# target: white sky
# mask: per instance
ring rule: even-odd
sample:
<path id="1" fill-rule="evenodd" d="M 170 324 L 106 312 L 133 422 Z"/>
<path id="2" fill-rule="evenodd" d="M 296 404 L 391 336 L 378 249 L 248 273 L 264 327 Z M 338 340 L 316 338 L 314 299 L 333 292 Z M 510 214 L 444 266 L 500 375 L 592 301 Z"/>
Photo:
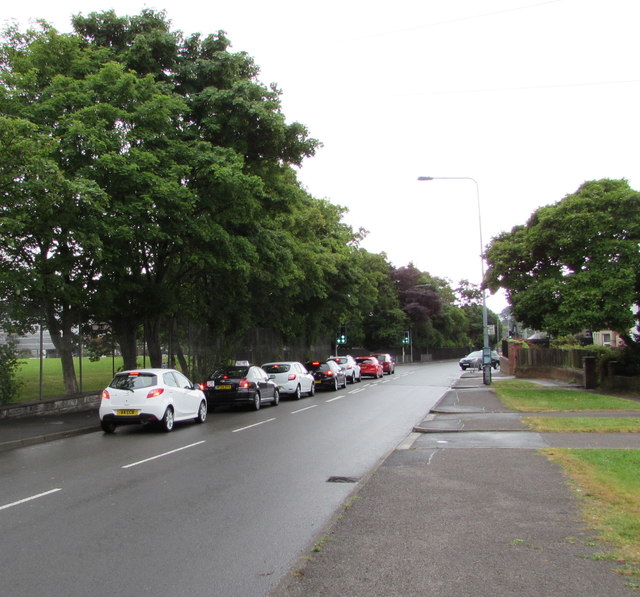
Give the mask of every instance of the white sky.
<path id="1" fill-rule="evenodd" d="M 297 0 L 193 1 L 161 0 L 144 3 L 116 0 L 24 0 L 4 7 L 0 19 L 16 18 L 24 27 L 30 18 L 44 18 L 63 31 L 70 31 L 70 15 L 113 9 L 120 15 L 138 14 L 142 8 L 165 9 L 174 29 L 205 34 L 225 30 L 232 43 L 232 50 L 249 52 L 261 69 L 261 82 L 276 82 L 283 92 L 283 111 L 288 121 L 303 122 L 324 147 L 300 169 L 300 179 L 312 194 L 349 208 L 347 223 L 370 231 L 363 246 L 373 252 L 384 252 L 396 267 L 412 262 L 421 269 L 457 283 L 462 277 L 479 284 L 481 268 L 476 188 L 472 180 L 417 181 L 417 176 L 472 177 L 479 183 L 483 241 L 524 222 L 537 207 L 557 202 L 589 179 L 626 177 L 633 188 L 640 189 L 640 64 L 637 44 L 640 4 L 637 0 L 376 0 L 326 0 L 312 4 Z M 498 312 L 507 304 L 501 296 L 488 297 L 488 306 Z"/>

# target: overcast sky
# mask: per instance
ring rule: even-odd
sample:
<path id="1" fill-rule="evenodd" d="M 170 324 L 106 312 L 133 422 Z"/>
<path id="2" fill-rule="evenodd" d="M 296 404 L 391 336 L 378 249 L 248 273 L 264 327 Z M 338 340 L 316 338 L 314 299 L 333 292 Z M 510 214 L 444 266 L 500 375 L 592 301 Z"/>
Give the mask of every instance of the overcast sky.
<path id="1" fill-rule="evenodd" d="M 45 18 L 61 31 L 70 31 L 70 15 L 113 9 L 120 15 L 138 14 L 142 8 L 165 9 L 174 29 L 205 34 L 225 30 L 235 51 L 248 51 L 261 69 L 260 81 L 279 85 L 285 118 L 305 124 L 324 147 L 300 169 L 300 180 L 314 196 L 348 207 L 347 223 L 370 231 L 363 246 L 373 252 L 384 252 L 396 267 L 412 262 L 423 271 L 458 282 L 462 277 L 479 284 L 481 276 L 480 244 L 476 186 L 472 180 L 417 181 L 418 176 L 469 177 L 478 182 L 484 242 L 526 220 L 536 208 L 557 202 L 589 179 L 626 178 L 634 189 L 640 189 L 640 64 L 637 44 L 640 4 L 637 0 L 436 0 L 326 0 L 312 4 L 297 0 L 191 1 L 166 0 L 143 3 L 115 0 L 25 0 L 3 7 L 2 19 L 13 18 L 25 26 L 30 18 Z M 488 306 L 498 312 L 507 304 L 501 296 L 489 297 Z"/>

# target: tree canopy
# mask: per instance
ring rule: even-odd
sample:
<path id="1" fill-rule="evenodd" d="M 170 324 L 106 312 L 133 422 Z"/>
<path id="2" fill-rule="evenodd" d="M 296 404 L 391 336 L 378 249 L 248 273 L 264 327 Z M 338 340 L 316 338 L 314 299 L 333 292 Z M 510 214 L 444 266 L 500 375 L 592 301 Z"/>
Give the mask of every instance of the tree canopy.
<path id="1" fill-rule="evenodd" d="M 485 281 L 490 290 L 505 289 L 514 317 L 530 327 L 556 334 L 576 333 L 586 329 L 609 329 L 617 331 L 629 343 L 635 342 L 630 330 L 637 321 L 637 307 L 640 303 L 640 193 L 630 188 L 628 181 L 603 179 L 584 183 L 578 190 L 555 204 L 537 209 L 526 223 L 496 237 L 491 243 L 485 256 L 489 265 Z"/>

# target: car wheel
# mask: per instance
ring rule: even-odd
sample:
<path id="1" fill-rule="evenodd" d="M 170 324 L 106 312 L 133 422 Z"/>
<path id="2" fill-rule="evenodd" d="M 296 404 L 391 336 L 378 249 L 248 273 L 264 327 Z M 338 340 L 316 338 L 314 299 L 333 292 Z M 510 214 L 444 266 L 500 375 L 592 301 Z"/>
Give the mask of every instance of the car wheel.
<path id="1" fill-rule="evenodd" d="M 274 406 L 278 406 L 280 398 L 279 391 L 277 388 L 274 393 L 274 396 L 272 404 Z"/>
<path id="2" fill-rule="evenodd" d="M 347 382 L 353 384 L 355 383 L 356 379 L 355 380 L 355 375 L 353 375 L 349 378 L 347 378 Z"/>
<path id="3" fill-rule="evenodd" d="M 359 383 L 362 382 L 362 377 L 360 374 L 357 379 L 358 384 Z"/>
<path id="4" fill-rule="evenodd" d="M 256 392 L 254 396 L 254 400 L 252 405 L 252 409 L 256 411 L 260 410 L 261 406 L 261 400 L 260 393 Z"/>
<path id="5" fill-rule="evenodd" d="M 202 400 L 200 404 L 198 411 L 197 417 L 195 418 L 195 422 L 201 424 L 205 422 L 207 415 L 208 410 L 206 401 Z"/>
<path id="6" fill-rule="evenodd" d="M 347 387 L 347 380 L 346 375 L 343 383 L 342 388 L 346 389 Z"/>
<path id="7" fill-rule="evenodd" d="M 296 388 L 294 395 L 294 399 L 296 400 L 300 400 L 301 398 L 301 388 L 299 384 Z"/>
<path id="8" fill-rule="evenodd" d="M 315 395 L 315 381 L 311 383 L 310 390 L 308 393 L 309 396 L 312 397 Z"/>
<path id="9" fill-rule="evenodd" d="M 112 422 L 109 422 L 101 421 L 101 427 L 105 434 L 112 434 L 115 432 L 116 428 L 116 424 Z"/>
<path id="10" fill-rule="evenodd" d="M 337 391 L 339 388 L 337 378 L 334 378 L 334 380 L 333 391 Z"/>
<path id="11" fill-rule="evenodd" d="M 173 430 L 174 424 L 174 415 L 173 411 L 171 407 L 168 406 L 160 423 L 161 427 L 164 432 L 169 432 Z"/>

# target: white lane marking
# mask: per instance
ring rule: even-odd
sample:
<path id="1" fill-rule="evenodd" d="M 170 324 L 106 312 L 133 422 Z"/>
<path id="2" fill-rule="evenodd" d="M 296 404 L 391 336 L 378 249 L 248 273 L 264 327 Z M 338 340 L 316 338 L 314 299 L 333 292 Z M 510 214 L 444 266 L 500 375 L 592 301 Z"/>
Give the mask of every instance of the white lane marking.
<path id="1" fill-rule="evenodd" d="M 0 510 L 2 510 L 15 506 L 37 499 L 57 492 L 61 491 L 61 488 L 57 488 L 32 496 L 23 499 L 1 506 L 0 505 Z"/>
<path id="2" fill-rule="evenodd" d="M 125 465 L 120 468 L 126 469 L 131 468 L 144 463 L 158 459 L 189 448 L 205 443 L 206 439 L 186 446 L 184 446 L 176 449 L 142 460 Z"/>
<path id="3" fill-rule="evenodd" d="M 275 420 L 275 417 L 263 421 L 258 423 L 257 423 L 244 427 L 233 430 L 231 431 L 234 433 L 252 428 Z"/>
<path id="4" fill-rule="evenodd" d="M 327 403 L 329 403 L 343 398 L 347 396 L 341 395 L 340 395 L 333 398 L 326 400 Z"/>
<path id="5" fill-rule="evenodd" d="M 366 387 L 362 388 L 355 389 L 350 391 L 349 394 L 355 394 L 366 390 Z"/>
<path id="6" fill-rule="evenodd" d="M 316 407 L 319 405 L 315 404 L 317 405 L 313 405 L 294 411 L 293 411 L 289 414 L 296 414 Z"/>

